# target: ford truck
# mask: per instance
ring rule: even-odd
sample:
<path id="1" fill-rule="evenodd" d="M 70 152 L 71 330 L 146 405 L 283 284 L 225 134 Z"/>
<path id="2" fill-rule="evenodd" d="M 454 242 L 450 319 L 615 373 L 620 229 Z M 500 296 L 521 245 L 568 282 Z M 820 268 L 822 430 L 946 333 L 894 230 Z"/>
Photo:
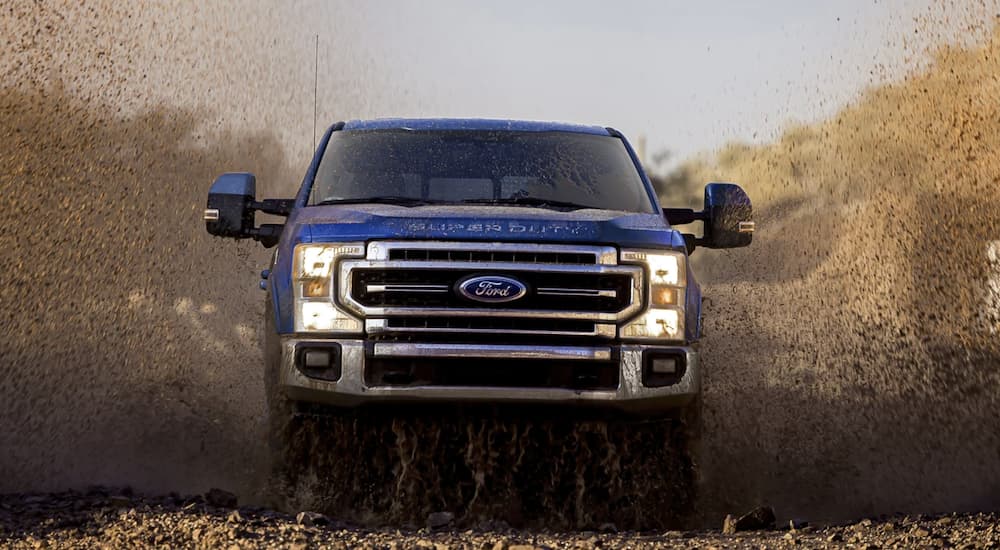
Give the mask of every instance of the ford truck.
<path id="1" fill-rule="evenodd" d="M 639 416 L 677 416 L 698 406 L 701 376 L 698 343 L 701 332 L 701 291 L 688 259 L 695 248 L 730 248 L 750 245 L 754 228 L 750 200 L 738 185 L 712 182 L 705 187 L 703 209 L 663 208 L 634 150 L 620 132 L 606 127 L 504 120 L 382 119 L 334 124 L 322 137 L 295 199 L 257 200 L 253 174 L 225 173 L 211 186 L 204 218 L 211 235 L 256 240 L 277 250 L 261 284 L 266 289 L 265 374 L 272 428 L 279 446 L 290 417 L 307 404 L 343 409 L 392 403 L 540 404 L 552 407 L 615 409 Z M 257 211 L 288 218 L 283 224 L 255 224 Z M 700 235 L 677 229 L 700 223 Z"/>

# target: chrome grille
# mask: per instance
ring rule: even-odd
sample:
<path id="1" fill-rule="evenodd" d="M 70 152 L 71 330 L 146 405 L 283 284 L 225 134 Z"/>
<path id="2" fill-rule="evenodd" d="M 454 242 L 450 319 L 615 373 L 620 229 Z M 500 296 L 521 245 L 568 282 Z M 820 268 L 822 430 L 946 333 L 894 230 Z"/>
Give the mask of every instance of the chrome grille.
<path id="1" fill-rule="evenodd" d="M 634 265 L 618 265 L 614 247 L 499 243 L 379 241 L 368 244 L 366 259 L 348 259 L 341 263 L 338 280 L 338 297 L 343 305 L 365 319 L 369 334 L 390 335 L 394 333 L 464 333 L 614 337 L 616 324 L 634 315 L 642 306 L 642 268 Z M 455 288 L 467 278 L 481 275 L 496 275 L 516 278 L 530 289 L 525 296 L 515 301 L 491 304 L 472 301 L 462 296 Z"/>
<path id="2" fill-rule="evenodd" d="M 481 274 L 482 266 L 475 270 L 445 268 L 429 269 L 395 268 L 356 269 L 352 273 L 352 297 L 364 307 L 404 307 L 459 308 L 466 307 L 576 311 L 592 311 L 604 313 L 618 313 L 630 304 L 631 275 L 611 273 L 570 273 L 535 270 L 513 270 L 498 266 L 488 268 L 490 274 L 512 277 L 528 285 L 530 290 L 525 297 L 512 302 L 492 305 L 472 302 L 453 291 L 462 280 L 473 274 Z"/>

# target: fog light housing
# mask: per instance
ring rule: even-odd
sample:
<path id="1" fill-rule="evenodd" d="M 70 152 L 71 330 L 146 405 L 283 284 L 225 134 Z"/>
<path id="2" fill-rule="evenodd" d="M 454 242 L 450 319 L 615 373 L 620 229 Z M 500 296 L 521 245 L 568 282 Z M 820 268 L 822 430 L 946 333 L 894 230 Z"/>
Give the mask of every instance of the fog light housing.
<path id="1" fill-rule="evenodd" d="M 647 387 L 666 387 L 677 383 L 684 377 L 686 370 L 686 355 L 677 351 L 646 351 L 643 364 L 643 385 Z"/>
<path id="2" fill-rule="evenodd" d="M 329 368 L 331 361 L 331 355 L 329 351 L 321 350 L 308 349 L 303 352 L 303 366 L 307 369 L 324 369 Z"/>
<path id="3" fill-rule="evenodd" d="M 340 346 L 336 343 L 309 343 L 296 346 L 295 362 L 296 368 L 307 377 L 328 381 L 338 381 L 341 376 Z"/>
<path id="4" fill-rule="evenodd" d="M 651 361 L 651 372 L 654 374 L 662 374 L 667 375 L 676 374 L 678 366 L 676 358 L 672 357 L 654 357 Z"/>

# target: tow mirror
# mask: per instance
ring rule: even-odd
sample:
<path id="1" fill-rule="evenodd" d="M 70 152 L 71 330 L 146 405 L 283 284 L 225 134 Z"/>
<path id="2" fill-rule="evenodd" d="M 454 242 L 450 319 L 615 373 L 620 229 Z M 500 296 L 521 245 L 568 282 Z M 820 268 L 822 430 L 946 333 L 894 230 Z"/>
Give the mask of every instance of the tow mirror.
<path id="1" fill-rule="evenodd" d="M 663 213 L 670 225 L 683 225 L 699 221 L 704 222 L 703 236 L 699 238 L 692 234 L 683 233 L 689 253 L 699 246 L 716 249 L 744 247 L 751 244 L 755 225 L 752 216 L 752 205 L 749 198 L 739 185 L 728 183 L 710 183 L 705 187 L 704 200 L 704 210 L 700 212 L 688 209 L 664 208 Z"/>
<path id="2" fill-rule="evenodd" d="M 207 205 L 204 215 L 207 231 L 212 235 L 239 239 L 251 237 L 251 231 L 254 227 L 254 212 L 252 205 L 256 196 L 256 180 L 254 175 L 249 173 L 227 173 L 218 177 L 212 185 L 208 195 Z"/>
<path id="3" fill-rule="evenodd" d="M 288 216 L 294 207 L 294 199 L 267 199 L 260 202 L 256 202 L 256 180 L 254 175 L 249 173 L 225 173 L 217 178 L 210 188 L 204 216 L 207 231 L 212 235 L 237 239 L 252 238 L 260 242 L 266 247 L 271 247 L 277 244 L 283 228 L 283 224 L 263 224 L 259 227 L 255 227 L 255 211 L 282 216 Z"/>
<path id="4" fill-rule="evenodd" d="M 701 245 L 709 248 L 722 249 L 750 246 L 755 226 L 752 216 L 752 205 L 750 199 L 740 186 L 728 183 L 711 183 L 706 186 L 704 198 L 705 230 Z"/>

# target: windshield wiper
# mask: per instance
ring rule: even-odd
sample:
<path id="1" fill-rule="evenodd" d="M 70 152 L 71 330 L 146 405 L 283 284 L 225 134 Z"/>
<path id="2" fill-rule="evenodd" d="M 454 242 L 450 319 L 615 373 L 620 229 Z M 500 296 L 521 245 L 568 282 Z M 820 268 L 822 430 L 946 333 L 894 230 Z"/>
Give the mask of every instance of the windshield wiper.
<path id="1" fill-rule="evenodd" d="M 577 210 L 578 209 L 593 208 L 593 207 L 570 202 L 532 197 L 507 197 L 509 198 L 491 199 L 472 199 L 460 201 L 464 204 L 480 204 L 503 205 L 519 205 L 541 207 L 547 207 L 555 209 Z"/>
<path id="2" fill-rule="evenodd" d="M 370 203 L 389 204 L 404 206 L 417 206 L 435 204 L 442 204 L 441 202 L 411 197 L 397 196 L 378 196 L 376 197 L 336 199 L 327 199 L 314 204 L 317 205 L 331 205 L 354 204 L 366 204 Z"/>

